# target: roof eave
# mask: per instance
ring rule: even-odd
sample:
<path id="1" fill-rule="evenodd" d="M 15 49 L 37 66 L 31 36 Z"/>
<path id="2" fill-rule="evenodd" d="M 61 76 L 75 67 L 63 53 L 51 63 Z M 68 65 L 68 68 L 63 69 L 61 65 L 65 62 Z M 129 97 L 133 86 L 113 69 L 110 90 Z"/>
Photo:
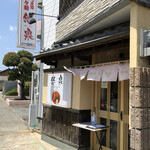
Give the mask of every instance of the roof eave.
<path id="1" fill-rule="evenodd" d="M 60 43 L 68 40 L 73 38 L 75 36 L 83 31 L 88 28 L 88 27 L 93 25 L 107 17 L 113 13 L 117 11 L 130 4 L 130 0 L 122 0 L 118 2 L 115 4 L 115 5 L 110 8 L 109 8 L 103 12 L 99 14 L 90 20 L 86 23 L 81 26 L 72 32 L 68 34 L 61 39 L 57 41 L 56 42 L 56 43 Z"/>
<path id="2" fill-rule="evenodd" d="M 58 49 L 44 52 L 38 55 L 34 56 L 37 59 L 35 60 L 40 60 L 45 57 L 59 54 L 69 52 L 80 50 L 88 47 L 94 47 L 94 46 L 103 44 L 107 42 L 108 41 L 114 41 L 114 40 L 128 36 L 129 36 L 129 31 L 124 31 L 119 33 L 118 33 L 108 36 L 107 36 L 100 38 L 90 41 L 74 45 Z"/>

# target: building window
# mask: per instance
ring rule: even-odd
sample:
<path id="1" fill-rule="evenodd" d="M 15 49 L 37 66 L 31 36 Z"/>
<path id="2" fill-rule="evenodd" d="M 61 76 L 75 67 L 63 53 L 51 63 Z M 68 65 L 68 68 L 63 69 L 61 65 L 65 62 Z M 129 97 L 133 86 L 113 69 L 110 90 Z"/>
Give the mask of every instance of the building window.
<path id="1" fill-rule="evenodd" d="M 82 0 L 60 0 L 60 4 L 59 11 L 60 18 L 63 18 L 69 13 L 78 5 L 80 4 L 80 2 L 84 1 Z"/>

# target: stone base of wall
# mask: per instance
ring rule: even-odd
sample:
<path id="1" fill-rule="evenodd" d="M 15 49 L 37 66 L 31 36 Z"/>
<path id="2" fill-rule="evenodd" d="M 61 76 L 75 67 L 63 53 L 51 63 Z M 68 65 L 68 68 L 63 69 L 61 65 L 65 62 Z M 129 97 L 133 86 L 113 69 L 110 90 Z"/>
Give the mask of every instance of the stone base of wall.
<path id="1" fill-rule="evenodd" d="M 63 150 L 90 150 L 90 148 L 77 148 L 65 143 L 55 139 L 56 138 L 51 138 L 51 137 L 44 134 L 42 134 L 41 137 L 42 140 L 54 146 Z"/>
<path id="2" fill-rule="evenodd" d="M 4 99 L 7 100 L 5 99 L 14 100 L 20 100 L 21 98 L 21 96 L 6 96 L 5 94 Z M 30 97 L 29 96 L 25 96 L 26 99 L 29 100 L 30 100 Z"/>
<path id="3" fill-rule="evenodd" d="M 146 68 L 140 67 L 142 68 L 131 68 L 130 71 L 130 123 L 131 121 L 130 128 L 130 148 L 133 150 L 150 150 L 150 107 L 150 68 Z"/>
<path id="4" fill-rule="evenodd" d="M 139 150 L 149 150 L 150 148 L 150 141 L 149 143 L 150 135 L 150 129 L 141 130 L 137 129 L 131 129 L 130 132 L 131 130 L 130 134 L 131 132 L 130 137 L 130 146 L 132 149 Z"/>
<path id="5" fill-rule="evenodd" d="M 90 110 L 76 110 L 63 108 L 57 107 L 50 107 L 46 105 L 44 105 L 43 112 L 42 135 L 43 134 L 53 139 L 55 139 L 61 142 L 71 146 L 78 149 L 85 148 L 85 147 L 89 148 L 90 146 L 90 132 L 76 127 L 72 126 L 73 123 L 84 122 L 89 122 L 90 120 Z"/>

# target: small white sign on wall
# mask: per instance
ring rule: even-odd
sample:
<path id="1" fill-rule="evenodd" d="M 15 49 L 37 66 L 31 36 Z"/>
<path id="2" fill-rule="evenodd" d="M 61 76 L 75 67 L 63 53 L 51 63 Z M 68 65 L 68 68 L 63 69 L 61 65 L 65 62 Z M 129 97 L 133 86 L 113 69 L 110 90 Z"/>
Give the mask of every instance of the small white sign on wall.
<path id="1" fill-rule="evenodd" d="M 72 91 L 72 74 L 70 73 L 57 73 L 53 74 L 49 74 L 48 77 L 48 88 L 47 95 L 48 93 L 47 98 L 47 104 L 51 104 L 50 105 L 62 107 L 69 108 L 71 107 Z"/>

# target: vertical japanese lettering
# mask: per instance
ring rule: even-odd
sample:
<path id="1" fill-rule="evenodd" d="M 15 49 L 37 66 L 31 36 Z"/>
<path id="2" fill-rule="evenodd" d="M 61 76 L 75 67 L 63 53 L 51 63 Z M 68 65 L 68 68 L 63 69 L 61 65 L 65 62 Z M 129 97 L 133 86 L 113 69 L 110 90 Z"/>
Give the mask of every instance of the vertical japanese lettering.
<path id="1" fill-rule="evenodd" d="M 24 36 L 25 40 L 28 40 L 29 42 L 29 39 L 33 40 L 32 31 L 28 28 L 27 27 L 27 31 L 24 31 L 25 35 Z"/>
<path id="2" fill-rule="evenodd" d="M 30 4 L 30 9 L 34 9 L 34 0 L 32 0 Z"/>
<path id="3" fill-rule="evenodd" d="M 30 19 L 29 13 L 37 13 L 37 0 L 18 0 L 19 4 L 19 9 L 18 7 L 19 11 L 18 20 L 19 25 L 18 26 L 20 27 L 18 31 L 19 31 L 18 34 L 17 43 L 17 47 L 21 47 L 29 49 L 36 49 L 36 39 L 37 37 L 36 32 L 37 28 L 36 30 L 36 24 L 32 24 L 32 26 L 29 22 L 29 18 Z M 34 16 L 35 18 L 36 20 L 36 16 Z"/>
<path id="4" fill-rule="evenodd" d="M 53 76 L 51 78 L 51 83 L 53 86 L 55 82 L 55 78 L 57 77 Z"/>
<path id="5" fill-rule="evenodd" d="M 24 5 L 24 10 L 25 10 L 29 11 L 29 0 L 25 0 Z"/>
<path id="6" fill-rule="evenodd" d="M 59 83 L 57 84 L 63 84 L 62 77 L 62 75 L 60 75 L 59 79 Z"/>
<path id="7" fill-rule="evenodd" d="M 27 23 L 27 22 L 30 23 L 28 21 L 30 18 L 26 12 L 23 17 L 24 22 Z"/>

